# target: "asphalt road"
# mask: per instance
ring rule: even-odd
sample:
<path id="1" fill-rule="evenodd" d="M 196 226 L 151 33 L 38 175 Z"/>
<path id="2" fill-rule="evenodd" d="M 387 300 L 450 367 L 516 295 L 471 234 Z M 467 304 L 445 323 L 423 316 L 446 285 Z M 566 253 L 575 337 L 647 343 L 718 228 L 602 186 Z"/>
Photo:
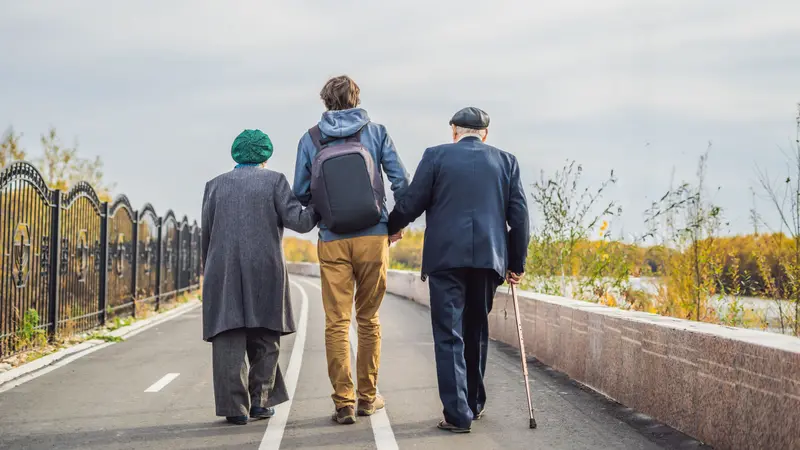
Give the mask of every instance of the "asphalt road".
<path id="1" fill-rule="evenodd" d="M 283 340 L 281 362 L 291 388 L 297 386 L 291 404 L 283 404 L 275 418 L 242 426 L 231 426 L 214 416 L 210 346 L 201 340 L 201 312 L 198 308 L 122 342 L 95 352 L 0 395 L 0 449 L 273 449 L 282 448 L 369 449 L 415 448 L 426 449 L 625 449 L 698 448 L 701 444 L 586 390 L 546 368 L 531 364 L 531 383 L 539 429 L 529 430 L 521 372 L 516 352 L 493 342 L 487 372 L 489 400 L 485 419 L 474 423 L 471 435 L 453 435 L 434 428 L 442 413 L 437 393 L 429 312 L 425 307 L 388 295 L 382 308 L 383 344 L 380 390 L 387 400 L 387 411 L 349 426 L 335 425 L 330 419 L 332 408 L 324 351 L 323 314 L 317 280 L 294 278 L 293 294 L 302 331 Z"/>

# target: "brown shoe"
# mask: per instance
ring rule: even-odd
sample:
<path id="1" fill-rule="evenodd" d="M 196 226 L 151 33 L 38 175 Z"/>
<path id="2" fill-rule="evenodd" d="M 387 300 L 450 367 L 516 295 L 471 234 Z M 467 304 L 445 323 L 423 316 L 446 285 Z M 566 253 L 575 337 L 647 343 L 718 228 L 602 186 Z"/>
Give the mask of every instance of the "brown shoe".
<path id="1" fill-rule="evenodd" d="M 369 403 L 360 399 L 359 398 L 357 411 L 359 416 L 369 416 L 373 415 L 377 411 L 383 409 L 385 406 L 385 400 L 379 393 L 373 401 L 374 402 Z"/>
<path id="2" fill-rule="evenodd" d="M 333 415 L 331 419 L 339 424 L 347 425 L 356 423 L 355 408 L 352 406 L 346 406 L 338 409 Z"/>

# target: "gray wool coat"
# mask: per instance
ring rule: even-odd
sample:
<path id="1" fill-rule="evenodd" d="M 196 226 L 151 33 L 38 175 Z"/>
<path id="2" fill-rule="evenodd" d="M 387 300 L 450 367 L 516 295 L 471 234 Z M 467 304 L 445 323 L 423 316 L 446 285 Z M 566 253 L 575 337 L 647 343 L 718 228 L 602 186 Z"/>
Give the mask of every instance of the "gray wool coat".
<path id="1" fill-rule="evenodd" d="M 202 209 L 202 255 L 204 263 L 203 301 L 203 339 L 207 341 L 225 331 L 240 328 L 265 328 L 285 334 L 293 333 L 296 329 L 290 298 L 290 291 L 282 244 L 284 227 L 302 233 L 310 232 L 318 222 L 318 216 L 312 208 L 304 208 L 295 197 L 284 174 L 256 167 L 241 167 L 220 175 L 206 184 Z"/>

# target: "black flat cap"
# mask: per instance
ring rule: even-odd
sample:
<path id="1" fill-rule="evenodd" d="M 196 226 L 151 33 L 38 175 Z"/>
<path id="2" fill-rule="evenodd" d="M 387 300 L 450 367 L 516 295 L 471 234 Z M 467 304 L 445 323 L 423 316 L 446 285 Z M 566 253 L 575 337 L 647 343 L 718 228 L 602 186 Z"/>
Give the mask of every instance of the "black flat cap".
<path id="1" fill-rule="evenodd" d="M 479 108 L 473 107 L 468 107 L 458 111 L 452 118 L 449 123 L 460 127 L 479 130 L 488 128 L 490 120 L 488 114 Z"/>

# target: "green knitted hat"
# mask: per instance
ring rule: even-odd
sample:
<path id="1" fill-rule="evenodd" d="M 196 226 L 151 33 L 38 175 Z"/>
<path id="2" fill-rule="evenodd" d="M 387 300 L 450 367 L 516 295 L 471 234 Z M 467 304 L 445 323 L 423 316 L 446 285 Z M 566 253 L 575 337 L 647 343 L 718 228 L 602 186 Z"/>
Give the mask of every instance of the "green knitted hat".
<path id="1" fill-rule="evenodd" d="M 257 129 L 255 130 L 246 129 L 237 136 L 233 143 L 231 150 L 232 157 L 237 164 L 260 164 L 266 161 L 272 156 L 273 150 L 273 145 L 268 135 Z"/>

